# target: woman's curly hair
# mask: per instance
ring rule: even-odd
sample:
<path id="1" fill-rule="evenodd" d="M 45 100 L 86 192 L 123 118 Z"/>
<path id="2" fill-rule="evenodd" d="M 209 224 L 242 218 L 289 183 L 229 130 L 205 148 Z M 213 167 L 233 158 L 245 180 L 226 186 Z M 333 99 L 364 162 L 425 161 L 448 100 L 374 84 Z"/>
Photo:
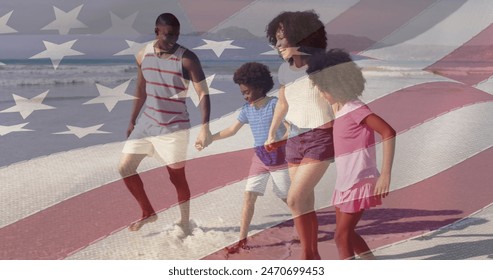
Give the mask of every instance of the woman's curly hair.
<path id="1" fill-rule="evenodd" d="M 325 50 L 327 47 L 327 36 L 324 24 L 320 20 L 318 15 L 312 10 L 306 11 L 284 12 L 273 19 L 266 27 L 266 35 L 270 43 L 275 46 L 277 42 L 276 34 L 279 28 L 282 26 L 284 37 L 292 44 L 300 47 L 300 51 L 304 53 L 311 54 L 321 50 Z"/>

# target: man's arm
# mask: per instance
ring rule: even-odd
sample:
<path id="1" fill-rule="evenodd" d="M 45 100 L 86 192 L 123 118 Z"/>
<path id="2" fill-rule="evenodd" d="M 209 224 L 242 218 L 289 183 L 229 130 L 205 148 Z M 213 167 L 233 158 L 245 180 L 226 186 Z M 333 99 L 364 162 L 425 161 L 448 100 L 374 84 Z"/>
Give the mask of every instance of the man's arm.
<path id="1" fill-rule="evenodd" d="M 198 95 L 199 101 L 199 108 L 201 112 L 202 116 L 202 126 L 196 141 L 195 146 L 200 150 L 208 146 L 211 142 L 211 134 L 209 129 L 210 111 L 210 101 L 208 87 L 205 79 L 205 75 L 202 68 L 199 60 L 197 56 L 191 51 L 187 50 L 183 57 L 183 68 L 187 71 L 188 77 L 191 81 L 194 88 Z"/>
<path id="2" fill-rule="evenodd" d="M 144 56 L 144 48 L 137 54 L 136 61 L 138 70 L 137 75 L 137 83 L 135 91 L 135 95 L 136 99 L 134 100 L 133 105 L 130 121 L 127 131 L 127 138 L 133 130 L 138 116 L 145 102 L 147 96 L 146 91 L 146 82 L 143 76 L 141 66 L 142 60 Z"/>

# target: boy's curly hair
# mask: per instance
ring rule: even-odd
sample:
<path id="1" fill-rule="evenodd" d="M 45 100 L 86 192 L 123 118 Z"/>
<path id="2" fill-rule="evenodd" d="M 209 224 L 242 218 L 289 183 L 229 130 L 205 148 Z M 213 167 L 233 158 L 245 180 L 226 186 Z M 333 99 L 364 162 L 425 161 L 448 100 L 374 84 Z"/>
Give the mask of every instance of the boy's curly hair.
<path id="1" fill-rule="evenodd" d="M 255 62 L 250 62 L 244 64 L 239 68 L 235 72 L 233 78 L 234 82 L 239 85 L 242 84 L 261 90 L 262 94 L 266 95 L 273 87 L 274 84 L 273 79 L 269 70 L 268 67 L 263 64 Z"/>
<path id="2" fill-rule="evenodd" d="M 299 51 L 306 53 L 311 54 L 317 51 L 326 49 L 327 45 L 327 37 L 325 27 L 319 18 L 319 16 L 312 10 L 307 11 L 283 12 L 273 19 L 266 27 L 266 35 L 270 43 L 275 46 L 277 42 L 276 33 L 282 24 L 284 35 L 289 42 L 300 47 Z"/>
<path id="3" fill-rule="evenodd" d="M 311 56 L 308 61 L 308 67 L 307 72 L 312 82 L 323 92 L 329 92 L 336 101 L 348 101 L 353 100 L 361 96 L 364 89 L 365 80 L 359 66 L 355 63 L 353 61 L 350 54 L 340 49 L 332 49 L 325 53 L 321 53 Z"/>

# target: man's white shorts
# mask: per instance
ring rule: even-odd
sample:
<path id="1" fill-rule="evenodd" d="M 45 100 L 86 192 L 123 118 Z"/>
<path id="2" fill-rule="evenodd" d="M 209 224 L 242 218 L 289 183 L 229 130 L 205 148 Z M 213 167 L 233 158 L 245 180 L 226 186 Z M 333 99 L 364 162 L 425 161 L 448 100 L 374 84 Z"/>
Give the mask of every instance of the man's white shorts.
<path id="1" fill-rule="evenodd" d="M 156 136 L 148 136 L 155 133 L 147 131 L 150 128 L 136 126 L 125 144 L 122 152 L 129 154 L 143 154 L 154 157 L 166 165 L 182 162 L 187 159 L 187 152 L 190 135 L 189 129 L 184 129 L 174 132 Z"/>

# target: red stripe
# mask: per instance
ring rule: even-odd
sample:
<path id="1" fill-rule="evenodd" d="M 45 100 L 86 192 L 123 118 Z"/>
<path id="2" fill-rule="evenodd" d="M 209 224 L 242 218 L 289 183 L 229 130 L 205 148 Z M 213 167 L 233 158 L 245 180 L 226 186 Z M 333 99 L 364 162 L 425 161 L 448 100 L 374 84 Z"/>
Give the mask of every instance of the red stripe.
<path id="1" fill-rule="evenodd" d="M 172 88 L 180 90 L 185 90 L 188 88 L 185 88 L 177 86 L 167 84 L 163 83 L 160 83 L 147 81 L 145 82 L 153 85 L 160 86 L 161 86 L 169 88 Z"/>
<path id="2" fill-rule="evenodd" d="M 165 126 L 177 123 L 183 123 L 190 122 L 190 120 L 186 119 L 188 120 L 178 120 L 165 123 L 160 122 L 156 119 L 152 117 L 148 114 L 146 112 L 142 113 L 152 120 L 161 126 Z"/>
<path id="3" fill-rule="evenodd" d="M 189 21 L 195 29 L 195 31 L 208 31 L 233 15 L 254 1 L 250 0 L 237 1 L 221 0 L 212 2 L 206 1 L 180 0 L 180 3 Z M 203 16 L 205 15 L 215 15 L 213 16 Z"/>
<path id="4" fill-rule="evenodd" d="M 62 258 L 126 226 L 139 217 L 140 208 L 120 180 L 66 200 L 60 203 L 0 229 L 0 259 L 57 259 Z M 400 132 L 453 109 L 465 105 L 486 100 L 492 100 L 493 96 L 485 97 L 486 93 L 461 85 L 456 88 L 447 86 L 454 83 L 430 83 L 409 88 L 405 95 L 405 90 L 390 95 L 371 103 L 370 107 L 382 116 Z M 241 150 L 187 161 L 188 179 L 193 196 L 197 196 L 225 185 L 248 177 L 248 170 L 253 150 Z M 156 169 L 141 174 L 146 186 L 146 191 L 156 210 L 160 211 L 176 204 L 176 194 L 167 177 L 165 169 Z M 468 182 L 460 186 L 474 186 Z M 432 87 L 442 88 L 446 87 L 441 91 Z M 434 197 L 438 202 L 441 198 Z M 425 90 L 427 86 L 432 88 Z"/>
<path id="5" fill-rule="evenodd" d="M 330 22 L 325 26 L 328 34 L 328 44 L 330 48 L 342 48 L 352 52 L 360 52 L 372 46 L 377 42 L 380 41 L 419 14 L 435 2 L 435 0 L 400 1 L 390 0 L 362 0 Z M 349 34 L 353 36 L 335 36 L 339 34 Z"/>
<path id="6" fill-rule="evenodd" d="M 182 73 L 172 71 L 164 70 L 157 68 L 145 67 L 147 68 L 143 68 L 142 71 L 156 71 L 158 72 L 171 74 L 180 76 L 181 78 L 182 74 Z"/>
<path id="7" fill-rule="evenodd" d="M 140 208 L 121 180 L 114 182 L 73 197 L 0 229 L 0 259 L 62 259 L 94 242 L 128 226 L 132 222 L 138 219 L 140 215 Z M 248 175 L 248 168 L 243 168 L 249 165 L 253 152 L 252 150 L 244 150 L 196 159 L 187 162 L 187 171 L 192 171 L 187 178 L 193 198 L 224 185 L 232 183 Z M 177 204 L 176 193 L 168 177 L 166 168 L 158 168 L 140 174 L 145 184 L 147 195 L 157 212 Z M 221 174 L 216 172 L 222 170 Z"/>
<path id="8" fill-rule="evenodd" d="M 442 114 L 458 108 L 480 102 L 493 101 L 493 96 L 480 90 L 465 85 L 452 82 L 431 82 L 410 87 L 396 92 L 383 98 L 374 101 L 368 104 L 371 110 L 387 121 L 396 131 L 401 132 L 425 122 Z"/>
<path id="9" fill-rule="evenodd" d="M 493 40 L 493 23 L 469 41 L 440 60 L 425 69 L 426 70 L 459 81 L 468 85 L 474 85 L 488 78 L 493 75 L 493 54 L 492 50 Z"/>
<path id="10" fill-rule="evenodd" d="M 493 176 L 489 166 L 493 157 L 493 148 L 489 148 L 467 160 L 423 181 L 393 192 L 383 200 L 383 205 L 365 211 L 363 216 L 356 229 L 372 249 L 402 241 L 440 228 L 472 214 L 478 210 L 488 206 L 492 201 L 491 183 Z M 294 229 L 292 219 L 265 230 L 249 238 L 248 245 L 252 248 L 244 253 L 229 255 L 227 259 L 248 259 L 252 260 L 267 259 L 298 259 L 300 254 L 299 242 L 293 240 Z M 334 242 L 335 222 L 335 211 L 333 207 L 327 207 L 317 211 L 319 226 L 319 249 L 322 259 L 338 259 L 338 253 Z M 223 249 L 204 258 L 209 260 L 226 258 Z M 330 200 L 331 194 L 327 194 L 326 202 Z M 389 256 L 402 259 L 407 256 Z M 429 256 L 430 247 L 427 254 L 422 257 Z"/>
<path id="11" fill-rule="evenodd" d="M 161 100 L 165 100 L 168 101 L 181 103 L 185 104 L 186 102 L 185 100 L 175 99 L 170 98 L 162 97 L 155 95 L 154 95 L 147 93 L 147 97 L 148 96 Z"/>
<path id="12" fill-rule="evenodd" d="M 147 108 L 154 111 L 167 114 L 176 114 L 178 115 L 183 113 L 181 112 L 171 111 L 161 110 L 148 106 L 145 108 Z"/>

